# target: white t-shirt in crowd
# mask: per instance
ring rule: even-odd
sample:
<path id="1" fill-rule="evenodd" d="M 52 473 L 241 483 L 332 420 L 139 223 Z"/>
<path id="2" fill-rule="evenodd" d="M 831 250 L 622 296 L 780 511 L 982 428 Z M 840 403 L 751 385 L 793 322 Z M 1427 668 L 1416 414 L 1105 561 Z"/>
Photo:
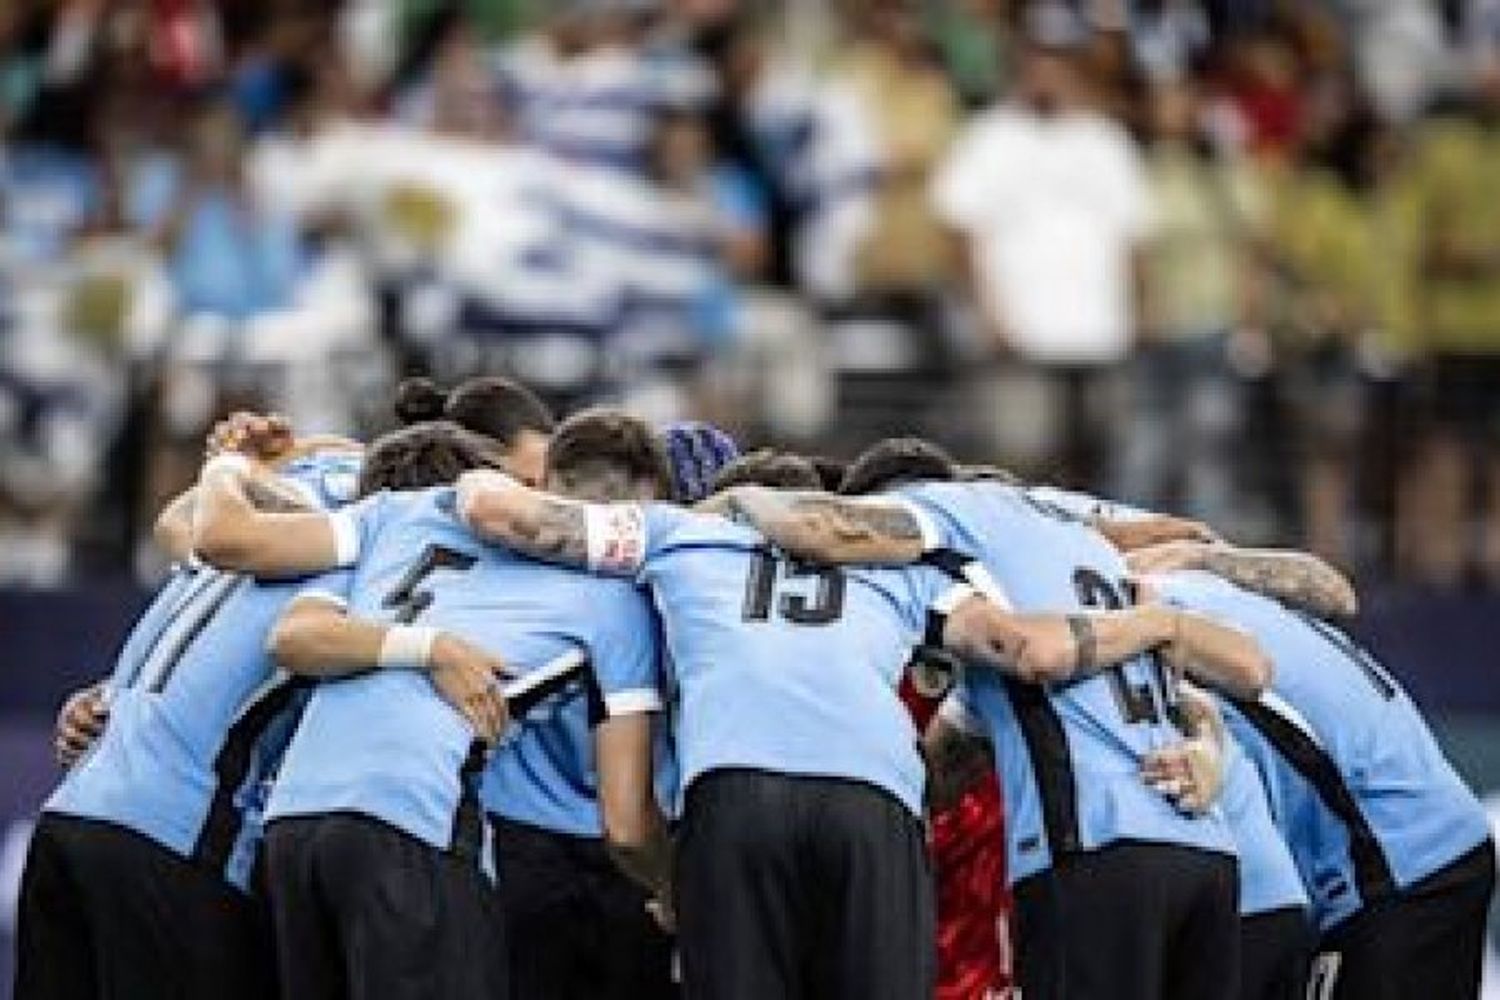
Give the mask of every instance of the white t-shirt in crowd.
<path id="1" fill-rule="evenodd" d="M 1045 119 L 1013 106 L 1002 106 L 981 114 L 968 125 L 935 178 L 932 194 L 939 215 L 977 241 L 982 279 L 1020 356 L 1043 363 L 1111 364 L 1124 358 L 1130 347 L 1130 251 L 1149 226 L 1149 196 L 1136 148 L 1127 133 L 1111 119 L 1092 113 L 1076 112 Z"/>

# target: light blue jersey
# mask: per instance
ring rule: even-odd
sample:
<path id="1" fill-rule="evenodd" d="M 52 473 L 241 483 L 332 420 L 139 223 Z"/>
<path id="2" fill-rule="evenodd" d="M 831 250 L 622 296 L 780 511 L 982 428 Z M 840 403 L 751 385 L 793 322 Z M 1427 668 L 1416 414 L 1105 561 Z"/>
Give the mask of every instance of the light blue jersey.
<path id="1" fill-rule="evenodd" d="M 174 572 L 128 640 L 110 685 L 110 718 L 94 750 L 71 770 L 44 808 L 48 811 L 117 823 L 143 834 L 177 854 L 220 872 L 237 887 L 246 887 L 259 839 L 264 777 L 274 766 L 286 725 L 277 720 L 296 706 L 298 683 L 276 670 L 266 651 L 266 635 L 302 585 L 293 582 L 259 584 L 248 578 L 199 565 Z M 287 481 L 299 488 L 308 501 L 325 508 L 342 502 L 349 475 L 357 473 L 357 456 L 305 459 L 283 470 Z"/>
<path id="2" fill-rule="evenodd" d="M 1232 736 L 1227 742 L 1224 778 L 1219 804 L 1231 829 L 1239 859 L 1239 911 L 1242 916 L 1251 916 L 1289 908 L 1305 909 L 1310 904 L 1296 863 L 1272 814 L 1265 786 L 1255 765 Z"/>
<path id="3" fill-rule="evenodd" d="M 651 685 L 657 669 L 656 627 L 648 604 L 635 586 L 621 580 L 604 580 L 537 562 L 479 542 L 458 519 L 451 488 L 378 494 L 343 513 L 354 522 L 361 543 L 358 565 L 325 580 L 325 597 L 347 602 L 350 613 L 365 620 L 415 622 L 451 633 L 503 659 L 517 673 L 536 671 L 566 656 L 582 655 L 595 665 L 604 709 L 649 711 L 660 695 Z M 437 849 L 457 851 L 485 846 L 465 841 L 478 833 L 465 818 L 476 813 L 485 757 L 467 722 L 439 696 L 425 672 L 387 668 L 323 683 L 316 688 L 284 761 L 269 804 L 268 819 L 352 811 L 382 821 Z M 527 814 L 560 824 L 579 822 L 577 797 L 589 791 L 571 777 L 588 766 L 576 746 L 515 735 L 502 754 L 523 754 L 517 765 L 548 784 L 528 789 Z M 507 767 L 507 790 L 516 787 Z"/>
<path id="4" fill-rule="evenodd" d="M 1236 701 L 1227 713 L 1231 728 L 1264 775 L 1273 810 L 1312 897 L 1314 919 L 1327 930 L 1369 904 L 1434 873 L 1486 840 L 1490 831 L 1482 807 L 1448 763 L 1409 696 L 1377 661 L 1338 629 L 1204 572 L 1183 572 L 1159 578 L 1163 595 L 1176 604 L 1230 621 L 1252 633 L 1274 663 L 1272 689 L 1255 702 Z"/>
<path id="5" fill-rule="evenodd" d="M 486 811 L 519 823 L 577 837 L 599 838 L 602 834 L 593 728 L 607 720 L 630 714 L 660 713 L 664 707 L 665 679 L 659 659 L 658 627 L 647 596 L 637 587 L 632 601 L 618 581 L 584 577 L 602 590 L 597 614 L 620 616 L 608 629 L 620 634 L 617 640 L 597 643 L 598 653 L 574 658 L 579 666 L 567 673 L 573 679 L 525 715 L 524 723 L 513 727 L 492 756 L 481 787 L 481 801 Z M 672 761 L 664 740 L 659 739 L 652 770 L 669 779 Z M 663 798 L 663 808 L 670 807 L 671 798 Z M 527 666 L 512 664 L 525 675 Z"/>
<path id="6" fill-rule="evenodd" d="M 1182 741 L 1170 673 L 1152 656 L 1139 656 L 1085 680 L 1047 687 L 1023 684 L 988 670 L 968 670 L 959 698 L 988 729 L 994 743 L 1007 809 L 1008 873 L 1012 883 L 1044 870 L 1065 853 L 1094 850 L 1121 840 L 1168 843 L 1233 855 L 1235 843 L 1221 812 L 1188 816 L 1146 785 L 1139 772 L 1148 753 Z M 977 560 L 1009 603 L 1023 612 L 1123 608 L 1130 600 L 1124 559 L 1102 536 L 1063 509 L 1035 500 L 1022 488 L 992 482 L 923 484 L 898 490 L 922 520 L 928 549 Z"/>
<path id="7" fill-rule="evenodd" d="M 649 589 L 662 620 L 677 692 L 676 744 L 684 789 L 703 774 L 719 769 L 757 769 L 782 774 L 833 777 L 866 783 L 895 797 L 915 815 L 921 816 L 925 772 L 912 722 L 895 690 L 912 648 L 922 639 L 930 606 L 955 586 L 941 574 L 924 566 L 896 571 L 805 566 L 780 556 L 756 531 L 725 519 L 664 504 L 611 507 L 629 526 L 609 539 L 591 537 L 591 543 L 610 552 L 600 561 L 619 571 L 633 571 Z"/>

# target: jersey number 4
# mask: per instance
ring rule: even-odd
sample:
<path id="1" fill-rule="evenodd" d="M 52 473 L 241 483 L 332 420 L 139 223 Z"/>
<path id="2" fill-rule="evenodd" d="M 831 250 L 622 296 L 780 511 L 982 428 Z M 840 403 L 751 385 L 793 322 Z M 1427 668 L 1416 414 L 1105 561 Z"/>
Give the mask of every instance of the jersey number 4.
<path id="1" fill-rule="evenodd" d="M 433 601 L 432 591 L 419 589 L 420 585 L 432 574 L 441 568 L 463 572 L 469 569 L 478 561 L 475 556 L 439 545 L 434 544 L 427 547 L 420 558 L 414 562 L 396 586 L 383 600 L 383 606 L 395 610 L 395 621 L 404 624 L 413 623 Z"/>
<path id="2" fill-rule="evenodd" d="M 824 625 L 837 621 L 843 612 L 847 578 L 838 568 L 808 565 L 778 557 L 768 550 L 759 550 L 752 554 L 741 618 L 747 622 L 764 622 L 770 620 L 773 602 L 779 618 L 793 624 L 804 625 Z M 810 597 L 802 593 L 782 593 L 777 600 L 778 577 L 782 583 L 790 579 L 817 579 L 814 594 Z"/>

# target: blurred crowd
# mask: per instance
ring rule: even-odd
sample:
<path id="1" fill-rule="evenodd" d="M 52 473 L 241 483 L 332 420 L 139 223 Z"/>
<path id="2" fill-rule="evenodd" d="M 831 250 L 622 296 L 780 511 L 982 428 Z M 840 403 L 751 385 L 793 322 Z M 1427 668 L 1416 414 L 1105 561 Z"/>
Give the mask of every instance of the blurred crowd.
<path id="1" fill-rule="evenodd" d="M 388 419 L 389 388 L 402 373 L 512 372 L 562 407 L 609 400 L 656 419 L 703 416 L 748 437 L 839 454 L 884 433 L 919 433 L 1022 472 L 1205 518 L 1236 538 L 1304 544 L 1359 572 L 1449 588 L 1500 582 L 1500 0 L 303 0 L 0 0 L 0 581 L 44 585 L 103 570 L 153 571 L 140 528 L 196 468 L 204 429 L 229 408 L 275 408 L 305 428 L 368 434 Z"/>

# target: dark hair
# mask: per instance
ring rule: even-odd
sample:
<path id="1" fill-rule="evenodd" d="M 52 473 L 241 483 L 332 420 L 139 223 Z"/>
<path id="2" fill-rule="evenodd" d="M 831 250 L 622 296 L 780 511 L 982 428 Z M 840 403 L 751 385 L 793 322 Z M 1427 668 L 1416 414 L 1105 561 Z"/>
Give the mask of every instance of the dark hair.
<path id="1" fill-rule="evenodd" d="M 808 459 L 791 453 L 765 449 L 759 449 L 736 459 L 719 471 L 710 492 L 716 492 L 738 485 L 757 485 L 779 489 L 818 490 L 822 488 L 822 483 L 815 467 Z"/>
<path id="2" fill-rule="evenodd" d="M 618 409 L 595 407 L 573 414 L 559 425 L 549 445 L 547 459 L 549 477 L 557 477 L 565 481 L 570 490 L 587 483 L 601 484 L 611 475 L 622 478 L 621 489 L 644 482 L 650 485 L 655 496 L 661 498 L 672 496 L 672 481 L 665 451 L 655 430 L 643 421 Z"/>
<path id="3" fill-rule="evenodd" d="M 1024 485 L 1024 481 L 1018 474 L 999 466 L 984 464 L 962 466 L 959 477 L 965 481 L 984 482 L 995 482 L 1007 485 Z"/>
<path id="4" fill-rule="evenodd" d="M 430 421 L 399 429 L 382 436 L 368 449 L 362 464 L 359 482 L 359 495 L 364 496 L 384 490 L 414 490 L 449 484 L 465 471 L 493 466 L 493 458 L 486 453 L 486 440 L 449 421 Z"/>
<path id="5" fill-rule="evenodd" d="M 822 489 L 828 492 L 837 492 L 849 470 L 850 465 L 848 461 L 827 456 L 811 456 L 808 460 L 814 468 L 819 478 Z"/>
<path id="6" fill-rule="evenodd" d="M 450 391 L 444 392 L 430 378 L 414 377 L 403 380 L 397 388 L 394 410 L 402 424 L 408 426 L 430 421 L 447 420 L 508 447 L 513 444 L 520 433 L 527 430 L 550 435 L 556 427 L 551 411 L 533 392 L 515 381 L 497 376 L 469 378 Z"/>
<path id="7" fill-rule="evenodd" d="M 852 463 L 838 491 L 848 495 L 872 494 L 902 483 L 930 481 L 951 481 L 958 478 L 960 469 L 956 461 L 941 447 L 923 439 L 907 437 L 884 439 L 869 447 Z"/>

